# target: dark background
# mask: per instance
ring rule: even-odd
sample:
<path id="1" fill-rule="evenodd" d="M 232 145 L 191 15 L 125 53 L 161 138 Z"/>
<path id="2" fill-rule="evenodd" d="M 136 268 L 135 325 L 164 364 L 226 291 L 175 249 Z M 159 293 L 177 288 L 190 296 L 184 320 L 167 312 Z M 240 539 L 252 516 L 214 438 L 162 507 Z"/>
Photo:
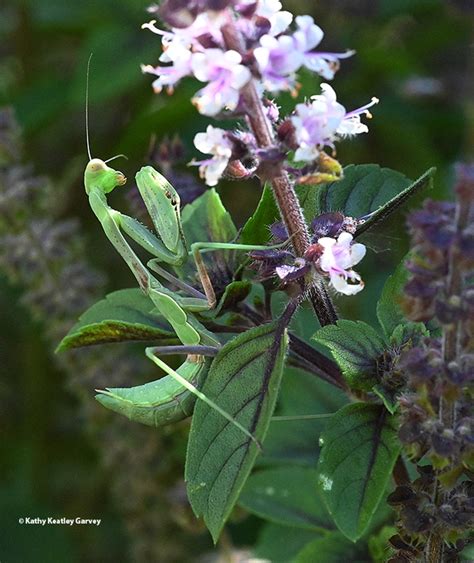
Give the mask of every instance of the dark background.
<path id="1" fill-rule="evenodd" d="M 92 383 L 110 381 L 110 374 L 127 362 L 109 350 L 107 369 L 97 360 L 99 379 L 81 382 L 82 373 L 53 356 L 55 318 L 40 312 L 33 315 L 25 300 L 30 290 L 27 278 L 15 282 L 0 271 L 0 558 L 3 563 L 34 561 L 192 561 L 211 547 L 206 534 L 194 522 L 182 498 L 181 478 L 186 426 L 160 432 L 117 421 L 113 414 L 96 414 Z M 109 247 L 87 205 L 81 178 L 87 160 L 84 130 L 84 96 L 87 58 L 93 52 L 90 80 L 90 132 L 93 155 L 103 158 L 125 152 L 130 159 L 116 164 L 130 179 L 145 160 L 152 134 L 161 138 L 179 133 L 186 147 L 186 161 L 197 155 L 192 147 L 193 134 L 204 129 L 208 121 L 196 112 L 188 99 L 199 87 L 190 80 L 182 83 L 172 97 L 152 94 L 151 77 L 140 74 L 140 63 L 157 63 L 160 50 L 159 37 L 139 28 L 148 18 L 147 3 L 135 0 L 85 0 L 73 3 L 56 0 L 5 1 L 0 8 L 0 105 L 12 105 L 21 128 L 24 145 L 23 160 L 31 164 L 35 174 L 50 177 L 55 195 L 54 217 L 58 222 L 70 217 L 79 218 L 83 256 L 106 280 L 95 295 L 134 284 L 127 271 Z M 297 14 L 311 13 L 326 33 L 323 45 L 326 50 L 356 49 L 358 55 L 344 62 L 333 84 L 347 110 L 361 106 L 375 96 L 381 99 L 369 124 L 370 133 L 340 144 L 337 155 L 342 164 L 374 162 L 395 169 L 414 179 L 432 165 L 438 168 L 432 198 L 450 197 L 453 162 L 473 159 L 474 117 L 472 3 L 436 0 L 322 1 L 315 3 L 288 1 L 283 5 Z M 360 268 L 367 287 L 356 299 L 340 302 L 345 314 L 372 320 L 373 306 L 385 278 L 407 248 L 404 210 L 391 220 L 387 228 L 367 241 L 372 250 Z M 259 199 L 258 183 L 223 183 L 218 190 L 240 227 Z M 42 516 L 102 518 L 101 527 L 19 526 L 17 518 Z M 128 351 L 135 383 L 146 379 L 154 371 L 140 359 L 142 346 Z M 233 542 L 241 544 L 253 541 L 252 521 L 234 529 Z M 301 97 L 319 92 L 317 78 L 303 74 Z M 294 101 L 288 96 L 281 96 L 281 107 L 290 109 Z M 114 206 L 126 205 L 120 195 L 114 195 Z"/>

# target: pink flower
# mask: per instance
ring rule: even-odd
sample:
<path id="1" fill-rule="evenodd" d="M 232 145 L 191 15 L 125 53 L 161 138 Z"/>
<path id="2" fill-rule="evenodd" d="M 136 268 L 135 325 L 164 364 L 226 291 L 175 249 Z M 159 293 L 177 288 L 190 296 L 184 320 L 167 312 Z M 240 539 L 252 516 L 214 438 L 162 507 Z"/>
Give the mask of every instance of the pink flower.
<path id="1" fill-rule="evenodd" d="M 298 29 L 293 35 L 296 47 L 303 54 L 303 65 L 310 70 L 317 73 L 325 79 L 330 80 L 334 77 L 335 72 L 339 69 L 339 60 L 352 56 L 356 52 L 351 50 L 344 53 L 338 53 L 318 52 L 314 50 L 324 37 L 324 33 L 320 27 L 315 24 L 312 16 L 298 16 L 295 20 Z"/>
<path id="2" fill-rule="evenodd" d="M 367 126 L 360 121 L 360 115 L 365 114 L 370 115 L 368 108 L 377 103 L 378 99 L 374 97 L 370 103 L 352 112 L 347 113 L 344 107 L 337 100 L 335 92 L 329 84 L 321 84 L 322 94 L 311 97 L 311 102 L 297 105 L 291 120 L 295 130 L 295 136 L 298 146 L 295 155 L 295 160 L 311 162 L 317 158 L 320 150 L 327 146 L 333 147 L 336 139 L 363 133 L 368 131 Z"/>
<path id="3" fill-rule="evenodd" d="M 183 28 L 173 28 L 169 32 L 156 27 L 156 19 L 142 25 L 142 29 L 147 29 L 161 37 L 163 52 L 158 60 L 163 63 L 172 63 L 166 66 L 141 65 L 142 72 L 152 74 L 159 77 L 151 84 L 157 94 L 166 86 L 170 92 L 182 78 L 193 74 L 192 60 L 196 51 L 205 51 L 199 40 L 200 36 L 207 36 L 218 45 L 223 43 L 222 35 L 220 29 L 223 16 L 220 12 L 213 13 L 200 13 L 189 27 Z"/>
<path id="4" fill-rule="evenodd" d="M 364 287 L 364 283 L 361 279 L 360 275 L 350 268 L 360 262 L 365 255 L 366 251 L 366 247 L 362 244 L 358 243 L 352 244 L 353 236 L 347 232 L 342 232 L 339 236 L 337 240 L 329 237 L 322 237 L 317 241 L 324 249 L 318 263 L 321 270 L 329 274 L 331 284 L 335 290 L 346 295 L 353 295 L 361 291 Z"/>
<path id="5" fill-rule="evenodd" d="M 154 90 L 157 94 L 166 86 L 171 92 L 174 85 L 184 77 L 190 75 L 192 70 L 191 65 L 192 54 L 188 46 L 184 44 L 181 40 L 174 40 L 167 42 L 163 39 L 164 51 L 160 57 L 160 61 L 173 64 L 166 66 L 160 66 L 154 67 L 151 65 L 141 65 L 142 72 L 159 76 L 152 84 Z"/>
<path id="6" fill-rule="evenodd" d="M 192 60 L 192 70 L 195 77 L 202 82 L 209 82 L 209 84 L 198 92 L 193 100 L 197 107 L 199 112 L 205 115 L 214 116 L 224 109 L 234 110 L 237 106 L 240 95 L 240 90 L 251 78 L 250 70 L 241 63 L 241 55 L 233 50 L 225 51 L 218 49 L 208 49 L 194 54 Z"/>
<path id="7" fill-rule="evenodd" d="M 277 38 L 267 34 L 260 39 L 260 46 L 254 50 L 254 56 L 257 62 L 263 81 L 263 85 L 266 90 L 274 92 L 294 89 L 296 81 L 295 73 L 301 66 L 303 62 L 303 55 L 295 49 L 295 45 L 294 40 L 291 36 L 283 35 Z"/>
<path id="8" fill-rule="evenodd" d="M 339 59 L 346 58 L 352 55 L 355 51 L 348 51 L 344 53 L 327 53 L 314 51 L 315 47 L 320 43 L 323 38 L 324 34 L 320 27 L 315 24 L 313 18 L 309 16 L 300 16 L 296 18 L 297 30 L 291 35 L 280 35 L 270 32 L 260 38 L 259 45 L 254 51 L 254 55 L 261 73 L 264 87 L 269 91 L 293 90 L 296 82 L 296 72 L 302 65 L 328 79 L 332 79 L 339 66 Z"/>

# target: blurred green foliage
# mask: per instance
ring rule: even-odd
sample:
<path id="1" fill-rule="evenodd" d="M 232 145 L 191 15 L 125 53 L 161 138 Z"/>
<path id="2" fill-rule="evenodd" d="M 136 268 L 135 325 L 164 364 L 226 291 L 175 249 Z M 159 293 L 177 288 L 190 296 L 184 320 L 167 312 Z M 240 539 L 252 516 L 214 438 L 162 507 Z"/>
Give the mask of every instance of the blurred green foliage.
<path id="1" fill-rule="evenodd" d="M 86 160 L 84 125 L 84 97 L 86 66 L 89 53 L 93 52 L 90 82 L 90 132 L 93 154 L 104 158 L 122 152 L 130 157 L 120 168 L 131 178 L 146 157 L 151 136 L 181 135 L 190 159 L 195 156 L 191 141 L 196 132 L 204 129 L 207 121 L 195 111 L 188 99 L 198 86 L 185 80 L 172 97 L 152 94 L 150 77 L 141 75 L 139 63 L 156 63 L 159 55 L 159 38 L 139 28 L 148 18 L 146 2 L 134 0 L 86 0 L 71 3 L 60 0 L 6 0 L 0 8 L 0 105 L 13 105 L 22 128 L 27 158 L 38 172 L 51 177 L 58 191 L 58 206 L 63 216 L 79 216 L 87 231 L 91 261 L 113 274 L 108 290 L 127 286 L 127 275 L 109 251 L 83 197 L 82 173 Z M 329 50 L 357 49 L 357 55 L 344 63 L 334 82 L 340 101 L 348 108 L 358 107 L 375 95 L 382 101 L 374 109 L 369 134 L 341 144 L 338 157 L 343 164 L 372 162 L 398 170 L 413 179 L 432 166 L 439 168 L 432 197 L 447 196 L 452 162 L 474 157 L 473 61 L 468 58 L 473 36 L 473 6 L 468 2 L 437 0 L 321 1 L 314 5 L 295 0 L 283 4 L 298 15 L 310 11 L 327 34 L 323 45 Z M 5 484 L 0 495 L 0 559 L 5 562 L 123 560 L 129 542 L 107 489 L 107 475 L 99 479 L 102 489 L 98 490 L 94 474 L 99 472 L 97 453 L 83 433 L 83 421 L 77 416 L 77 400 L 66 391 L 63 376 L 55 368 L 41 334 L 41 327 L 30 319 L 27 310 L 18 304 L 21 288 L 10 286 L 0 277 L 0 477 Z M 368 286 L 357 299 L 342 299 L 339 306 L 348 317 L 375 320 L 374 305 L 389 272 L 406 250 L 403 211 L 391 220 L 389 228 L 366 241 L 372 251 L 359 269 Z M 261 193 L 256 183 L 223 183 L 219 190 L 239 227 L 251 213 Z M 82 516 L 103 519 L 102 527 L 19 527 L 18 516 Z M 319 91 L 316 79 L 308 74 L 302 77 L 300 98 Z M 254 535 L 232 530 L 234 541 L 247 541 Z M 291 109 L 294 100 L 284 95 L 280 101 L 283 111 Z"/>

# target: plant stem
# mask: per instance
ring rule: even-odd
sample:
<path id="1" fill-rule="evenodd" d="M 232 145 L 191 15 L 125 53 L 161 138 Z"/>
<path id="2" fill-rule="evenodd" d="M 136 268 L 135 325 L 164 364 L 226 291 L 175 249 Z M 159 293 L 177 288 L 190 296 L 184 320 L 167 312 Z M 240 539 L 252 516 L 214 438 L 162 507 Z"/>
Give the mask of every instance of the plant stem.
<path id="1" fill-rule="evenodd" d="M 463 259 L 458 244 L 454 243 L 450 249 L 448 267 L 448 276 L 446 286 L 446 296 L 448 299 L 453 298 L 461 299 L 463 284 L 464 269 L 458 265 Z M 450 325 L 444 325 L 443 330 L 442 348 L 444 361 L 446 365 L 456 360 L 460 352 L 460 343 L 463 326 L 463 321 L 460 319 Z M 460 234 L 468 225 L 470 220 L 471 205 L 461 197 L 457 197 L 455 216 L 455 224 L 456 232 Z M 454 400 L 451 405 L 446 405 L 443 396 L 440 401 L 439 417 L 446 427 L 452 427 L 455 422 L 456 414 L 456 405 Z"/>
<path id="2" fill-rule="evenodd" d="M 268 163 L 262 167 L 261 177 L 271 184 L 281 217 L 289 235 L 296 254 L 302 257 L 310 244 L 310 239 L 306 222 L 295 191 L 287 173 L 281 164 Z M 245 107 L 247 119 L 259 147 L 266 148 L 274 146 L 275 140 L 272 126 L 266 115 L 262 101 L 257 91 L 255 82 L 252 78 L 241 91 L 241 96 Z M 337 314 L 321 278 L 312 282 L 307 291 L 321 326 L 337 322 Z M 221 28 L 227 47 L 241 54 L 245 54 L 245 46 L 242 35 L 235 25 L 233 17 L 229 10 L 227 23 Z"/>
<path id="3" fill-rule="evenodd" d="M 348 388 L 340 370 L 336 364 L 321 353 L 294 334 L 290 332 L 290 350 L 306 362 L 308 365 L 313 367 L 312 372 L 327 382 L 347 392 Z"/>
<path id="4" fill-rule="evenodd" d="M 336 363 L 314 348 L 292 332 L 289 332 L 290 358 L 299 363 L 301 368 L 315 375 L 346 392 L 348 392 L 348 387 L 340 370 Z M 266 322 L 264 317 L 247 304 L 241 304 L 240 307 L 242 313 L 256 326 Z M 210 327 L 207 323 L 205 327 Z M 298 304 L 301 302 L 297 300 Z"/>

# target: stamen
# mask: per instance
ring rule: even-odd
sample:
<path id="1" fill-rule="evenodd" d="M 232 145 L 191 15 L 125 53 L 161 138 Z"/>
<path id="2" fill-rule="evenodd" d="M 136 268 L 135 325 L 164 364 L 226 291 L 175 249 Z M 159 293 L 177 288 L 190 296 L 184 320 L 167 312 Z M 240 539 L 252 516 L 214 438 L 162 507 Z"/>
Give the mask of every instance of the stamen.
<path id="1" fill-rule="evenodd" d="M 317 55 L 328 60 L 334 59 L 333 60 L 335 61 L 339 59 L 343 59 L 348 58 L 354 55 L 357 52 L 354 50 L 347 50 L 346 52 L 340 53 L 329 52 L 313 51 L 312 50 L 311 55 Z"/>
<path id="2" fill-rule="evenodd" d="M 346 114 L 346 118 L 353 117 L 358 115 L 365 114 L 368 118 L 372 118 L 372 114 L 367 109 L 379 103 L 380 100 L 376 97 L 372 97 L 371 102 L 361 107 Z"/>
<path id="3" fill-rule="evenodd" d="M 142 24 L 141 29 L 147 29 L 151 31 L 156 34 L 164 36 L 165 35 L 169 33 L 156 27 L 156 20 L 151 20 L 150 22 L 144 23 Z"/>

